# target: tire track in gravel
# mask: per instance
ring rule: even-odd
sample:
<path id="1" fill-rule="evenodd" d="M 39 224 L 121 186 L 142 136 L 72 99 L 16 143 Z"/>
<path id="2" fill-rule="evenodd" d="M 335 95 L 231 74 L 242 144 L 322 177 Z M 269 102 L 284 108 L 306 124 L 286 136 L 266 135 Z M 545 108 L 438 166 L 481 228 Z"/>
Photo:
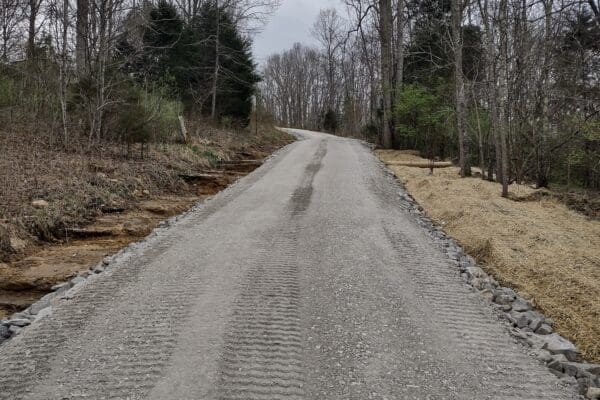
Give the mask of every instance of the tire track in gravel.
<path id="1" fill-rule="evenodd" d="M 298 221 L 309 206 L 312 195 L 314 178 L 321 168 L 323 159 L 327 152 L 327 142 L 322 140 L 306 169 L 299 185 L 290 198 L 290 218 L 275 235 L 269 246 L 264 246 L 262 260 L 250 269 L 244 281 L 242 291 L 236 300 L 227 333 L 221 361 L 217 393 L 220 400 L 304 399 L 305 370 L 303 350 L 304 346 L 300 316 L 301 297 L 297 259 L 299 226 Z"/>

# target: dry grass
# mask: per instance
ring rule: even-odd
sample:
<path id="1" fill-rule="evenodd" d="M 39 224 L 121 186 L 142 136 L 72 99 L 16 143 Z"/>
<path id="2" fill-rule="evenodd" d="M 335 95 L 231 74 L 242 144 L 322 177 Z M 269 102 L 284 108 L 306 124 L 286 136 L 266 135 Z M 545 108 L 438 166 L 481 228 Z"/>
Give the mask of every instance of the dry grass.
<path id="1" fill-rule="evenodd" d="M 510 185 L 511 199 L 500 198 L 500 188 L 498 184 L 475 178 L 460 179 L 456 167 L 436 170 L 431 177 L 428 170 L 403 166 L 389 166 L 396 175 L 432 218 L 444 227 L 445 231 L 455 238 L 500 282 L 516 289 L 524 296 L 530 299 L 548 316 L 554 319 L 556 329 L 562 334 L 575 342 L 586 359 L 600 363 L 600 221 L 588 218 L 569 209 L 562 203 L 550 196 L 536 196 L 536 190 L 526 185 Z M 394 151 L 377 151 L 382 161 L 424 161 L 415 155 Z"/>

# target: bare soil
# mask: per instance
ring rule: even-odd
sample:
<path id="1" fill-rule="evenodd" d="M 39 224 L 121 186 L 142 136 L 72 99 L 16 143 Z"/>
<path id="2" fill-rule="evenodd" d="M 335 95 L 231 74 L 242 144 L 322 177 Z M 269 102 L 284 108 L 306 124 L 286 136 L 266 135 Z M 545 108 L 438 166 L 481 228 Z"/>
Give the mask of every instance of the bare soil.
<path id="1" fill-rule="evenodd" d="M 259 166 L 263 158 L 294 139 L 273 129 L 265 129 L 257 135 L 215 131 L 186 145 L 162 144 L 146 146 L 144 158 L 126 158 L 121 147 L 107 144 L 87 150 L 54 145 L 45 140 L 0 131 L 0 146 L 2 153 L 0 160 L 0 318 L 25 308 L 49 291 L 53 285 L 69 279 L 129 244 L 148 235 L 160 221 L 183 212 L 200 200 L 213 195 Z M 43 200 L 48 205 L 35 207 L 33 200 Z"/>
<path id="2" fill-rule="evenodd" d="M 431 176 L 428 169 L 391 165 L 391 169 L 404 184 L 412 196 L 423 206 L 427 213 L 464 247 L 491 274 L 504 285 L 514 288 L 531 300 L 548 316 L 554 320 L 556 329 L 563 335 L 574 341 L 588 361 L 600 362 L 600 221 L 575 211 L 561 200 L 561 194 L 537 190 L 529 186 L 514 184 L 510 186 L 511 197 L 507 199 L 500 197 L 500 185 L 477 178 L 460 178 L 456 167 L 436 169 Z M 425 162 L 419 156 L 398 151 L 377 151 L 378 156 L 384 161 Z M 598 199 L 592 196 L 590 204 L 597 204 Z"/>

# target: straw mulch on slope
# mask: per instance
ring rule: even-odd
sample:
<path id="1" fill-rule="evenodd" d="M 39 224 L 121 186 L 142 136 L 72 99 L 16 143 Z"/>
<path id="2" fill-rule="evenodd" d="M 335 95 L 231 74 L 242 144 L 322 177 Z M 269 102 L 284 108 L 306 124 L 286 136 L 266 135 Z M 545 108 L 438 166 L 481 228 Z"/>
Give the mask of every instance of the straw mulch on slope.
<path id="1" fill-rule="evenodd" d="M 528 186 L 514 184 L 510 186 L 511 199 L 501 198 L 499 184 L 476 178 L 460 178 L 456 167 L 435 170 L 432 176 L 427 169 L 389 165 L 391 169 L 431 217 L 444 227 L 445 231 L 459 241 L 472 256 L 482 263 L 486 270 L 504 285 L 512 287 L 531 300 L 549 317 L 553 318 L 557 331 L 575 342 L 585 358 L 590 361 L 600 362 L 600 221 L 591 219 L 574 211 L 550 196 L 536 196 L 536 190 Z M 396 161 L 420 162 L 425 160 L 412 153 L 397 151 L 377 151 L 378 156 L 385 162 Z"/>

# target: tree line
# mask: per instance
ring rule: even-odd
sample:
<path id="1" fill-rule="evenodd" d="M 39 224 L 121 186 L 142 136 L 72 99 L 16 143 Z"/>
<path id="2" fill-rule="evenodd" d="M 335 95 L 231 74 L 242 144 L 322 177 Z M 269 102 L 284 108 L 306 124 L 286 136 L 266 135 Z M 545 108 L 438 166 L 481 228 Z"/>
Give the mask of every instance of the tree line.
<path id="1" fill-rule="evenodd" d="M 600 189 L 600 14 L 598 1 L 539 0 L 344 0 L 345 16 L 334 9 L 322 10 L 312 30 L 317 46 L 297 44 L 291 49 L 269 57 L 263 67 L 264 79 L 260 86 L 262 102 L 282 124 L 329 131 L 371 139 L 385 148 L 417 149 L 429 157 L 456 158 L 462 176 L 470 176 L 474 170 L 483 178 L 499 182 L 506 197 L 510 183 L 529 181 L 542 188 L 554 183 Z"/>
<path id="2" fill-rule="evenodd" d="M 276 0 L 0 0 L 0 118 L 12 126 L 25 125 L 30 129 L 42 129 L 65 142 L 77 137 L 86 137 L 90 144 L 105 140 L 123 140 L 127 142 L 142 142 L 173 137 L 179 128 L 179 117 L 184 115 L 192 119 L 202 118 L 219 123 L 246 125 L 252 110 L 256 84 L 260 78 L 251 54 L 251 37 L 278 4 Z"/>

